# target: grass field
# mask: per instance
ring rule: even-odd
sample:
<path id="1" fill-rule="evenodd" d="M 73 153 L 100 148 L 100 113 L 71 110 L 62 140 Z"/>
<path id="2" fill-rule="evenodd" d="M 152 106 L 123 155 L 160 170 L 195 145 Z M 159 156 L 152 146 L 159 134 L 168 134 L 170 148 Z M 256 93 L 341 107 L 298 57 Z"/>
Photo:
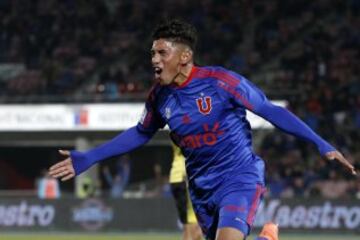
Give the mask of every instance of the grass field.
<path id="1" fill-rule="evenodd" d="M 181 240 L 180 234 L 157 234 L 153 233 L 133 234 L 95 234 L 91 235 L 85 234 L 66 234 L 62 233 L 56 234 L 53 233 L 49 234 L 15 234 L 2 234 L 0 231 L 0 240 Z M 358 235 L 327 235 L 320 234 L 316 235 L 302 234 L 282 234 L 279 240 L 344 240 L 359 240 L 360 236 Z M 251 236 L 247 239 L 253 240 L 255 236 Z"/>

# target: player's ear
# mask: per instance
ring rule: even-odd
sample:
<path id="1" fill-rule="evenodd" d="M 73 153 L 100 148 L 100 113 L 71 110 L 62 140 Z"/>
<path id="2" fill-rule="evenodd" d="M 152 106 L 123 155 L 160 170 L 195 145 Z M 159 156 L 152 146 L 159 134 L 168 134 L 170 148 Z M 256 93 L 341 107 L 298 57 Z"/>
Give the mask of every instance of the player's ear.
<path id="1" fill-rule="evenodd" d="M 182 53 L 180 58 L 180 62 L 182 65 L 186 65 L 187 64 L 192 60 L 193 54 L 191 50 L 189 49 L 185 49 Z"/>

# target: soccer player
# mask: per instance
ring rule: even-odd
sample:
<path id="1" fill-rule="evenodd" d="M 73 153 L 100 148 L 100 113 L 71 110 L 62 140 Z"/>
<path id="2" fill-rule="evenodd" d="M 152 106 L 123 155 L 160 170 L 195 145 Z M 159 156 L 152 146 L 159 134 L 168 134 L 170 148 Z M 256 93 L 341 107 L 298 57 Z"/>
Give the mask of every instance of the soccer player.
<path id="1" fill-rule="evenodd" d="M 60 150 L 62 154 L 67 158 L 51 167 L 49 172 L 51 176 L 67 180 L 81 173 L 97 162 L 114 155 L 124 154 L 148 142 L 157 130 L 167 124 L 171 131 L 170 135 L 175 144 L 180 147 L 186 159 L 186 167 L 189 185 L 189 192 L 199 224 L 206 239 L 217 240 L 244 240 L 249 233 L 259 204 L 265 191 L 264 168 L 264 161 L 253 152 L 250 125 L 246 118 L 246 108 L 269 121 L 281 130 L 313 143 L 327 160 L 336 160 L 352 173 L 356 174 L 354 167 L 332 146 L 314 132 L 298 118 L 286 109 L 273 105 L 266 97 L 263 92 L 243 76 L 219 66 L 195 67 L 193 59 L 196 40 L 196 30 L 191 24 L 176 20 L 171 20 L 158 25 L 154 31 L 151 51 L 154 76 L 157 82 L 151 90 L 145 105 L 144 113 L 137 125 L 127 130 L 108 142 L 85 152 Z M 277 240 L 277 227 L 273 224 L 266 224 L 258 239 Z"/>
<path id="2" fill-rule="evenodd" d="M 202 235 L 201 230 L 197 222 L 196 218 L 188 192 L 187 180 L 185 166 L 185 158 L 182 154 L 180 148 L 173 144 L 173 159 L 170 174 L 169 180 L 173 197 L 174 198 L 180 221 L 183 226 L 183 240 L 198 240 L 202 239 Z"/>

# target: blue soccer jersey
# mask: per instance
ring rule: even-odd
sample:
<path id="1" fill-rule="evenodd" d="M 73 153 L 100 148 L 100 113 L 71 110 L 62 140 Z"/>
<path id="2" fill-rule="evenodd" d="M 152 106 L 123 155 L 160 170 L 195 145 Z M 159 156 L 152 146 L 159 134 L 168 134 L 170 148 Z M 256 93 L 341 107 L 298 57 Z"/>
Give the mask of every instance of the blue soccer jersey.
<path id="1" fill-rule="evenodd" d="M 139 130 L 153 132 L 167 124 L 171 130 L 171 139 L 181 148 L 186 160 L 186 167 L 190 185 L 198 194 L 203 192 L 204 196 L 196 196 L 206 198 L 226 179 L 247 183 L 264 183 L 264 162 L 254 154 L 252 149 L 250 125 L 246 118 L 246 109 L 256 112 L 267 100 L 263 93 L 243 77 L 220 67 L 194 67 L 187 81 L 180 86 L 164 86 L 156 85 L 151 92 L 147 102 L 144 115 L 138 126 Z"/>
<path id="2" fill-rule="evenodd" d="M 310 141 L 317 145 L 322 154 L 335 149 L 322 139 L 296 117 L 286 110 L 271 104 L 261 90 L 260 90 L 244 77 L 220 67 L 193 67 L 191 74 L 181 86 L 172 85 L 168 86 L 155 85 L 148 98 L 143 115 L 137 127 L 139 132 L 145 132 L 150 135 L 167 124 L 171 131 L 170 137 L 181 148 L 186 160 L 186 167 L 189 184 L 189 191 L 200 226 L 207 239 L 215 239 L 216 229 L 220 227 L 233 227 L 248 235 L 257 209 L 264 192 L 264 161 L 255 154 L 252 148 L 251 131 L 250 125 L 246 117 L 246 109 L 268 120 L 283 130 Z"/>
<path id="3" fill-rule="evenodd" d="M 168 125 L 171 131 L 170 135 L 175 144 L 181 148 L 186 160 L 186 167 L 189 184 L 189 191 L 199 223 L 208 239 L 214 239 L 217 227 L 235 227 L 247 235 L 254 218 L 255 213 L 264 191 L 264 162 L 254 152 L 252 148 L 250 125 L 246 118 L 246 108 L 264 118 L 282 130 L 316 144 L 321 155 L 336 149 L 320 137 L 298 118 L 286 109 L 272 104 L 260 90 L 244 77 L 233 72 L 220 67 L 193 67 L 188 79 L 180 86 L 174 85 L 161 86 L 157 83 L 152 89 L 146 102 L 144 112 L 138 124 L 122 133 L 104 144 L 85 152 L 71 151 L 71 157 L 76 176 L 97 162 L 112 156 L 126 153 L 146 143 L 158 129 Z"/>

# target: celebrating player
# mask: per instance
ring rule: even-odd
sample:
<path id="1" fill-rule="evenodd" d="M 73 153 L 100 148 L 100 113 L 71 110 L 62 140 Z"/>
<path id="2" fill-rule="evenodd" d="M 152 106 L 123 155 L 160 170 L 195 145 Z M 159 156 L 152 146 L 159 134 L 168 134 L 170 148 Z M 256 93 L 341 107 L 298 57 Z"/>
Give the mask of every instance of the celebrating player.
<path id="1" fill-rule="evenodd" d="M 168 125 L 171 130 L 171 137 L 175 144 L 180 147 L 186 159 L 186 167 L 188 178 L 190 195 L 199 224 L 206 239 L 217 240 L 242 240 L 249 234 L 256 212 L 265 190 L 264 169 L 264 161 L 253 152 L 250 125 L 246 118 L 246 108 L 264 118 L 282 130 L 312 143 L 316 145 L 321 155 L 330 160 L 336 160 L 352 173 L 356 174 L 354 167 L 332 146 L 314 132 L 298 118 L 284 108 L 273 105 L 257 87 L 244 77 L 221 67 L 213 66 L 200 67 L 194 65 L 193 59 L 196 40 L 196 30 L 191 24 L 177 20 L 162 22 L 154 31 L 151 52 L 154 75 L 157 82 L 152 89 L 146 102 L 144 112 L 138 124 L 104 144 L 85 152 L 71 151 L 60 151 L 68 158 L 50 168 L 50 175 L 67 180 L 81 173 L 97 162 L 112 156 L 126 153 L 146 143 L 158 129 Z M 266 224 L 258 239 L 277 240 L 277 227 L 273 224 Z"/>

